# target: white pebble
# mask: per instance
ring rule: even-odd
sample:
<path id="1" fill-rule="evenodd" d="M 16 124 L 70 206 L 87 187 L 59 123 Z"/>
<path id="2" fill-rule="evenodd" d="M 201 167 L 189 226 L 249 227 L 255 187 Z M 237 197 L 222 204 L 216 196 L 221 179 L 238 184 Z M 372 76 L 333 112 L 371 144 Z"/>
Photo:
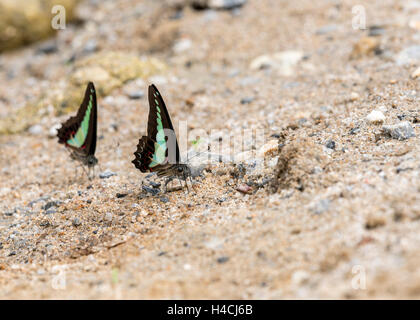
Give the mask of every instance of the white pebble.
<path id="1" fill-rule="evenodd" d="M 376 110 L 373 110 L 366 118 L 368 122 L 376 124 L 384 122 L 385 118 L 384 114 L 380 111 Z"/>

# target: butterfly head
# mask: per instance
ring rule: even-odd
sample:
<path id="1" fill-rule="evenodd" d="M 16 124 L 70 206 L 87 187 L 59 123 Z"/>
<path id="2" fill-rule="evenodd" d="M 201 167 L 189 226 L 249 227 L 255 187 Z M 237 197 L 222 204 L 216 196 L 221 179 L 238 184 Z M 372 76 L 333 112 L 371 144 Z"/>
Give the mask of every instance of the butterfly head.
<path id="1" fill-rule="evenodd" d="M 86 160 L 86 163 L 89 168 L 93 167 L 98 163 L 98 159 L 93 155 L 89 155 Z"/>
<path id="2" fill-rule="evenodd" d="M 191 171 L 190 167 L 186 164 L 178 164 L 176 167 L 176 175 L 185 179 L 190 176 L 191 176 Z"/>

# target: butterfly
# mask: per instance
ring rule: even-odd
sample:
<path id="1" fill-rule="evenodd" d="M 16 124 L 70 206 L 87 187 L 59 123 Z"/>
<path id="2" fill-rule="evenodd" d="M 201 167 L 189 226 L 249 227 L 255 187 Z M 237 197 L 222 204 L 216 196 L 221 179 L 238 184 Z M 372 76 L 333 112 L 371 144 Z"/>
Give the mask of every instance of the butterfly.
<path id="1" fill-rule="evenodd" d="M 76 115 L 68 119 L 57 132 L 59 143 L 64 145 L 71 150 L 71 158 L 80 162 L 84 165 L 88 166 L 89 169 L 94 167 L 98 162 L 98 161 L 94 154 L 95 154 L 97 134 L 97 105 L 95 88 L 93 83 L 89 82 L 86 89 L 83 101 Z"/>
<path id="2" fill-rule="evenodd" d="M 147 128 L 147 136 L 142 136 L 139 140 L 136 151 L 134 153 L 135 159 L 131 162 L 142 172 L 156 172 L 159 177 L 166 177 L 165 188 L 167 187 L 167 184 L 175 178 L 183 179 L 188 187 L 186 180 L 189 176 L 191 180 L 191 171 L 189 166 L 180 162 L 180 155 L 179 148 L 175 132 L 167 109 L 163 99 L 157 88 L 153 84 L 148 87 L 149 113 Z"/>

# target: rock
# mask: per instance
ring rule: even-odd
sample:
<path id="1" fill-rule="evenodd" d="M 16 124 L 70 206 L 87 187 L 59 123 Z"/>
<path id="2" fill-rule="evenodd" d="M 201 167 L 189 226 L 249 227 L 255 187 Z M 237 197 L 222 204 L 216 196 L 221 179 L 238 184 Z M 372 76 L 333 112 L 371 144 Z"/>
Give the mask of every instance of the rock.
<path id="1" fill-rule="evenodd" d="M 111 222 L 113 219 L 113 214 L 111 212 L 107 212 L 104 217 L 104 220 L 108 222 Z"/>
<path id="2" fill-rule="evenodd" d="M 420 60 L 420 45 L 414 45 L 404 49 L 399 52 L 395 59 L 397 64 L 401 66 L 413 63 L 418 63 Z"/>
<path id="3" fill-rule="evenodd" d="M 270 55 L 263 55 L 258 57 L 251 61 L 250 66 L 249 66 L 251 70 L 255 70 L 271 68 L 276 70 L 282 75 L 286 76 L 294 74 L 295 66 L 303 59 L 304 55 L 303 52 L 295 50 L 291 50 L 289 51 L 284 51 L 280 52 Z"/>
<path id="4" fill-rule="evenodd" d="M 220 264 L 227 263 L 225 262 L 229 261 L 229 257 L 225 256 L 223 256 L 218 258 L 217 257 L 217 262 Z"/>
<path id="5" fill-rule="evenodd" d="M 133 100 L 137 100 L 143 98 L 144 96 L 145 95 L 143 90 L 136 90 L 138 91 L 133 91 L 129 93 L 128 94 L 129 99 Z"/>
<path id="6" fill-rule="evenodd" d="M 79 218 L 74 218 L 72 221 L 72 225 L 75 227 L 77 227 L 81 225 L 81 222 Z"/>
<path id="7" fill-rule="evenodd" d="M 298 270 L 294 272 L 291 277 L 291 282 L 296 285 L 299 286 L 300 286 L 307 283 L 310 279 L 310 274 L 307 272 L 303 270 Z"/>
<path id="8" fill-rule="evenodd" d="M 311 209 L 312 210 L 314 214 L 321 214 L 327 211 L 328 211 L 330 204 L 331 201 L 328 199 L 322 199 L 314 205 Z"/>
<path id="9" fill-rule="evenodd" d="M 385 33 L 385 29 L 383 26 L 375 25 L 374 25 L 369 27 L 369 31 L 368 35 L 369 37 L 374 36 L 379 36 L 384 34 Z"/>
<path id="10" fill-rule="evenodd" d="M 28 131 L 31 135 L 39 135 L 43 133 L 43 128 L 42 126 L 37 124 L 38 125 L 34 125 L 29 128 Z"/>
<path id="11" fill-rule="evenodd" d="M 46 210 L 45 214 L 49 215 L 50 214 L 54 214 L 58 211 L 54 208 L 49 208 L 51 209 Z"/>
<path id="12" fill-rule="evenodd" d="M 415 79 L 419 77 L 420 75 L 420 67 L 418 67 L 411 75 L 412 78 Z"/>
<path id="13" fill-rule="evenodd" d="M 336 31 L 338 28 L 339 27 L 335 24 L 329 24 L 331 25 L 326 25 L 316 30 L 315 34 L 320 35 L 322 35 Z"/>
<path id="14" fill-rule="evenodd" d="M 14 213 L 16 213 L 16 210 L 12 211 L 7 211 L 3 214 L 6 216 L 13 216 Z"/>
<path id="15" fill-rule="evenodd" d="M 169 202 L 169 198 L 164 196 L 163 196 L 159 198 L 162 203 L 168 203 Z"/>
<path id="16" fill-rule="evenodd" d="M 127 193 L 116 193 L 116 197 L 119 198 L 123 198 L 127 196 L 129 194 Z"/>
<path id="17" fill-rule="evenodd" d="M 8 0 L 2 0 L 0 3 L 0 51 L 9 50 L 48 37 L 56 31 L 51 26 L 51 19 L 55 16 L 51 14 L 51 10 L 54 5 L 61 5 L 65 7 L 66 21 L 67 23 L 74 18 L 74 10 L 79 0 L 27 0 L 24 4 L 20 1 Z"/>
<path id="18" fill-rule="evenodd" d="M 350 96 L 349 100 L 350 98 L 350 101 L 355 101 L 359 99 L 360 98 L 359 94 L 355 92 L 351 92 Z"/>
<path id="19" fill-rule="evenodd" d="M 143 184 L 142 189 L 144 192 L 152 194 L 153 196 L 158 194 L 160 191 L 160 190 L 155 188 L 151 188 L 147 186 L 144 186 Z"/>
<path id="20" fill-rule="evenodd" d="M 99 177 L 102 179 L 106 179 L 111 177 L 117 175 L 117 174 L 111 171 L 107 170 L 99 174 Z"/>
<path id="21" fill-rule="evenodd" d="M 330 149 L 335 150 L 336 145 L 335 141 L 332 140 L 328 140 L 326 144 L 326 147 Z"/>
<path id="22" fill-rule="evenodd" d="M 260 148 L 257 153 L 257 157 L 261 158 L 265 158 L 267 156 L 273 155 L 278 152 L 279 148 L 279 142 L 277 139 L 273 139 L 269 141 Z"/>
<path id="23" fill-rule="evenodd" d="M 253 97 L 245 97 L 241 99 L 240 103 L 243 104 L 248 104 L 255 100 L 255 98 Z"/>
<path id="24" fill-rule="evenodd" d="M 56 201 L 50 201 L 46 203 L 43 207 L 44 210 L 47 210 L 53 207 L 55 207 L 60 206 L 58 205 L 62 202 Z"/>
<path id="25" fill-rule="evenodd" d="M 251 188 L 253 187 L 251 187 L 246 184 L 243 184 L 239 186 L 235 189 L 238 191 L 245 194 L 252 194 L 253 189 Z"/>
<path id="26" fill-rule="evenodd" d="M 352 52 L 350 55 L 350 59 L 357 59 L 371 54 L 379 49 L 380 43 L 379 39 L 375 37 L 362 37 L 358 42 L 354 44 Z"/>
<path id="27" fill-rule="evenodd" d="M 176 53 L 180 53 L 189 50 L 192 46 L 192 42 L 190 39 L 186 38 L 185 39 L 181 39 L 176 42 L 173 47 L 173 51 Z"/>
<path id="28" fill-rule="evenodd" d="M 407 121 L 405 121 L 400 123 L 392 125 L 385 125 L 382 127 L 382 131 L 393 138 L 399 140 L 405 140 L 411 137 L 415 136 L 414 130 L 410 123 Z"/>
<path id="29" fill-rule="evenodd" d="M 377 110 L 373 110 L 368 116 L 367 114 L 366 120 L 370 123 L 375 124 L 379 124 L 384 122 L 385 120 L 385 116 L 381 111 Z"/>
<path id="30" fill-rule="evenodd" d="M 50 54 L 54 53 L 58 51 L 58 48 L 57 43 L 55 39 L 47 41 L 45 43 L 41 44 L 37 50 L 38 53 L 46 54 Z"/>
<path id="31" fill-rule="evenodd" d="M 209 9 L 228 10 L 234 9 L 240 7 L 245 4 L 248 0 L 191 0 L 190 2 L 193 8 L 201 10 L 205 9 Z"/>

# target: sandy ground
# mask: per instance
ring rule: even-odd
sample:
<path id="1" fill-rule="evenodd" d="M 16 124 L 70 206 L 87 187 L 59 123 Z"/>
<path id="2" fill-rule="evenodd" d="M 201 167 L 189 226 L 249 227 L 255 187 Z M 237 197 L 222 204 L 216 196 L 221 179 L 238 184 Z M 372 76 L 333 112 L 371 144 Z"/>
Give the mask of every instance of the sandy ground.
<path id="1" fill-rule="evenodd" d="M 99 99 L 98 147 L 96 152 L 102 172 L 109 170 L 117 174 L 109 178 L 89 181 L 81 170 L 75 175 L 76 166 L 56 139 L 49 136 L 50 129 L 69 115 L 58 116 L 47 108 L 41 122 L 25 132 L 0 137 L 0 297 L 6 299 L 24 298 L 153 299 L 231 299 L 334 298 L 338 299 L 399 298 L 420 298 L 420 177 L 418 81 L 411 76 L 416 69 L 420 55 L 408 64 L 397 63 L 399 52 L 419 42 L 420 6 L 419 1 L 364 1 L 367 30 L 352 29 L 352 8 L 361 1 L 309 1 L 249 0 L 242 8 L 231 11 L 193 10 L 189 6 L 178 12 L 157 1 L 84 1 L 78 11 L 82 18 L 93 12 L 89 22 L 70 26 L 58 34 L 59 51 L 49 54 L 38 53 L 40 44 L 0 55 L 0 116 L 6 116 L 41 94 L 42 90 L 70 74 L 72 62 L 66 63 L 67 57 L 92 54 L 81 49 L 91 39 L 97 42 L 97 51 L 120 50 L 159 58 L 169 66 L 164 74 L 126 85 Z M 256 168 L 238 163 L 209 164 L 195 180 L 194 191 L 176 191 L 154 195 L 141 191 L 148 179 L 131 164 L 138 139 L 145 133 L 148 110 L 147 96 L 135 101 L 127 96 L 127 90 L 136 86 L 145 91 L 149 82 L 155 82 L 163 95 L 174 122 L 187 121 L 189 129 L 224 130 L 237 137 L 243 129 L 264 129 L 265 142 L 277 146 L 265 153 L 265 162 Z M 261 69 L 249 66 L 261 55 L 270 55 L 288 50 L 302 54 L 297 62 L 284 61 L 276 65 L 269 56 Z M 383 133 L 381 126 L 398 124 L 407 120 L 416 135 L 404 140 L 395 139 Z M 385 117 L 372 122 L 366 117 L 375 109 Z M 250 186 L 249 195 L 236 191 L 246 185 Z M 261 148 L 246 142 L 245 151 Z M 363 40 L 371 31 L 378 34 Z"/>

